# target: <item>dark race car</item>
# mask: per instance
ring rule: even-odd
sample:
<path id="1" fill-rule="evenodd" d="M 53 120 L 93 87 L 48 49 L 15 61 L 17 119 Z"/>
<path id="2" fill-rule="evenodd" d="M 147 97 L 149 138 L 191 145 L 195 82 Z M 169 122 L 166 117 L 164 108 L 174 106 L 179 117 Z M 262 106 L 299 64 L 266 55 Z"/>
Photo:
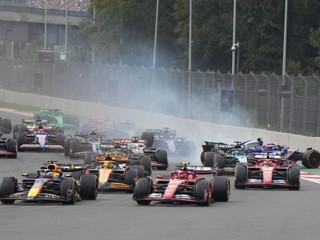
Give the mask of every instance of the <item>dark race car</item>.
<path id="1" fill-rule="evenodd" d="M 153 201 L 165 203 L 195 203 L 199 205 L 209 206 L 214 201 L 228 201 L 230 193 L 230 184 L 229 179 L 224 176 L 214 176 L 214 178 L 210 180 L 200 176 L 201 169 L 189 169 L 186 162 L 183 162 L 184 167 L 171 172 L 169 176 L 156 176 L 156 181 L 154 185 L 152 178 L 140 178 L 138 181 L 134 190 L 133 199 L 140 205 L 149 205 Z M 204 173 L 208 173 L 208 169 L 204 169 Z M 210 170 L 209 173 L 213 173 Z"/>
<path id="2" fill-rule="evenodd" d="M 237 163 L 235 168 L 235 172 L 234 185 L 236 189 L 243 189 L 247 187 L 275 188 L 287 188 L 293 190 L 300 190 L 300 169 L 296 162 L 297 161 L 292 161 L 285 158 L 281 158 L 280 156 L 269 156 L 269 154 L 264 154 L 262 155 L 257 155 L 253 158 L 249 158 L 247 163 Z"/>
<path id="3" fill-rule="evenodd" d="M 48 165 L 35 173 L 23 174 L 24 179 L 19 183 L 17 178 L 13 176 L 4 177 L 0 187 L 0 201 L 4 204 L 12 204 L 17 200 L 36 202 L 61 202 L 65 204 L 73 204 L 80 200 L 95 200 L 97 196 L 97 177 L 94 175 L 83 175 L 79 181 L 74 178 L 70 175 L 65 175 L 64 172 L 72 172 L 81 170 L 81 167 L 75 167 L 71 164 L 57 164 L 52 161 Z"/>
<path id="4" fill-rule="evenodd" d="M 0 133 L 0 157 L 16 158 L 17 156 L 17 149 L 16 142 L 14 139 L 10 138 L 2 137 L 2 133 Z"/>
<path id="5" fill-rule="evenodd" d="M 195 154 L 196 150 L 195 144 L 194 142 L 183 137 L 177 137 L 176 135 L 176 131 L 168 128 L 163 128 L 165 129 L 147 129 L 142 133 L 141 138 L 141 139 L 146 140 L 146 143 L 148 147 L 158 148 L 162 150 L 165 150 L 168 154 L 169 155 L 180 157 L 187 157 L 192 156 Z"/>
<path id="6" fill-rule="evenodd" d="M 64 155 L 73 158 L 85 157 L 86 152 L 98 153 L 97 152 L 105 136 L 103 134 L 99 133 L 94 130 L 93 130 L 89 132 L 77 132 L 72 135 L 67 136 L 64 143 Z"/>
<path id="7" fill-rule="evenodd" d="M 200 157 L 201 161 L 204 166 L 214 166 L 223 169 L 226 173 L 229 172 L 234 173 L 234 170 L 237 163 L 242 162 L 247 162 L 248 157 L 252 158 L 254 156 L 263 153 L 269 153 L 269 155 L 280 156 L 289 160 L 299 161 L 307 168 L 318 168 L 320 164 L 320 154 L 317 150 L 309 148 L 303 152 L 298 151 L 276 143 L 268 143 L 264 144 L 260 138 L 256 140 L 252 140 L 244 142 L 235 142 L 235 144 L 229 144 L 217 142 L 210 142 L 206 141 L 204 145 L 201 146 L 203 150 Z"/>

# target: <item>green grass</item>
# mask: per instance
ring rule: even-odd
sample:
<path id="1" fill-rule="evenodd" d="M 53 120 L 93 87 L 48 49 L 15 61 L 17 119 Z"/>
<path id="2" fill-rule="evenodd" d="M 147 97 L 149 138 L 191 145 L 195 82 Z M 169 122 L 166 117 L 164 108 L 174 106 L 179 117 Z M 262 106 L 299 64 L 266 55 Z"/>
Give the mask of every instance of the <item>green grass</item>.
<path id="1" fill-rule="evenodd" d="M 18 111 L 20 111 L 35 112 L 39 111 L 39 108 L 30 106 L 14 104 L 13 103 L 9 103 L 1 101 L 0 102 L 0 108 L 3 108 L 14 109 Z"/>

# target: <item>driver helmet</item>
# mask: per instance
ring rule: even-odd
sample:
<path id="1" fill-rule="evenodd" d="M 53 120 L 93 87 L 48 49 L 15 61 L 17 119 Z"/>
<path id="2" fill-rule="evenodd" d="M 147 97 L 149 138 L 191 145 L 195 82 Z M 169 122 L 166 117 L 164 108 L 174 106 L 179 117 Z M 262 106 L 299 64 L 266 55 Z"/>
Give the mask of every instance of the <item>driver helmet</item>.
<path id="1" fill-rule="evenodd" d="M 44 177 L 47 178 L 53 178 L 54 174 L 53 176 L 53 172 L 49 172 L 45 173 Z"/>

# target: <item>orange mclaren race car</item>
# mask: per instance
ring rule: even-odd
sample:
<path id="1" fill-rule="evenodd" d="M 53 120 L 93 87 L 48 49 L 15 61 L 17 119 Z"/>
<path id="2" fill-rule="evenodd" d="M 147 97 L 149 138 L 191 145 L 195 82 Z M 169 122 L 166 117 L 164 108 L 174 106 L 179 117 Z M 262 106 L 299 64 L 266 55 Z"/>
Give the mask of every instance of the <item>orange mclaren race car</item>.
<path id="1" fill-rule="evenodd" d="M 144 177 L 145 175 L 144 167 L 140 165 L 132 165 L 128 166 L 126 162 L 122 160 L 101 160 L 95 161 L 94 159 L 84 172 L 84 174 L 93 174 L 98 176 L 98 190 L 101 191 L 120 190 L 124 190 L 128 192 L 132 192 L 135 186 L 136 182 L 140 177 Z M 77 176 L 81 179 L 83 177 Z"/>

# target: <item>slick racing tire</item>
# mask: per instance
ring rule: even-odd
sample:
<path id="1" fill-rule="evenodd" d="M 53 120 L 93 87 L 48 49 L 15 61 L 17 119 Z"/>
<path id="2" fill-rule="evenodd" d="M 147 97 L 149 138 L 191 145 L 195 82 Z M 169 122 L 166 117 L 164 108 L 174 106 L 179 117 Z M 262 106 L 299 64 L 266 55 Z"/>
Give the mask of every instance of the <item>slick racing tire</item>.
<path id="1" fill-rule="evenodd" d="M 212 197 L 214 201 L 222 202 L 226 202 L 229 200 L 230 192 L 230 181 L 227 177 L 221 176 L 215 176 L 213 180 L 212 181 L 213 186 Z"/>
<path id="2" fill-rule="evenodd" d="M 225 157 L 222 154 L 218 153 L 214 154 L 214 164 L 220 169 L 224 168 L 228 165 L 227 164 Z"/>
<path id="3" fill-rule="evenodd" d="M 288 188 L 291 190 L 299 190 L 300 188 L 300 169 L 298 165 L 293 165 L 288 168 L 288 182 L 293 185 Z"/>
<path id="4" fill-rule="evenodd" d="M 88 175 L 82 175 L 80 179 L 80 197 L 85 200 L 94 200 L 97 198 L 98 190 L 98 179 L 96 175 L 90 174 L 86 174 Z"/>
<path id="5" fill-rule="evenodd" d="M 18 187 L 17 184 L 17 179 L 14 177 L 4 177 L 1 184 L 0 189 L 0 197 L 3 197 L 8 196 L 17 192 Z M 0 201 L 4 204 L 12 204 L 16 201 L 12 199 L 4 199 Z"/>
<path id="6" fill-rule="evenodd" d="M 307 168 L 318 168 L 320 164 L 320 152 L 316 150 L 312 149 L 311 149 L 304 151 L 302 158 L 302 164 Z"/>
<path id="7" fill-rule="evenodd" d="M 212 194 L 211 184 L 206 180 L 201 180 L 196 182 L 195 190 L 195 198 L 202 202 L 199 202 L 198 205 L 205 206 L 209 206 L 212 201 Z"/>
<path id="8" fill-rule="evenodd" d="M 151 159 L 148 155 L 142 155 L 139 160 L 139 165 L 143 166 L 144 168 L 144 170 L 148 176 L 151 176 L 152 174 Z"/>
<path id="9" fill-rule="evenodd" d="M 152 180 L 148 178 L 140 178 L 137 183 L 134 190 L 133 195 L 133 197 L 139 205 L 148 205 L 152 202 L 149 200 L 144 200 L 142 199 L 152 193 L 152 189 L 153 185 Z"/>
<path id="10" fill-rule="evenodd" d="M 79 142 L 76 140 L 72 140 L 70 143 L 69 157 L 72 159 L 77 157 L 74 154 L 80 151 L 81 146 Z"/>
<path id="11" fill-rule="evenodd" d="M 141 139 L 146 141 L 146 143 L 147 147 L 151 147 L 153 146 L 154 138 L 154 134 L 149 132 L 143 132 L 141 136 Z"/>
<path id="12" fill-rule="evenodd" d="M 14 124 L 13 131 L 13 138 L 16 139 L 17 139 L 18 134 L 23 133 L 29 132 L 28 131 L 28 129 L 26 125 L 22 124 L 16 124 L 15 126 Z"/>
<path id="13" fill-rule="evenodd" d="M 70 144 L 72 139 L 71 138 L 67 138 L 65 139 L 64 148 L 64 156 L 68 157 L 70 153 Z"/>
<path id="14" fill-rule="evenodd" d="M 157 162 L 164 164 L 166 166 L 160 166 L 156 168 L 159 170 L 166 170 L 168 168 L 168 164 L 167 151 L 163 150 L 157 150 L 156 154 L 156 158 Z"/>
<path id="15" fill-rule="evenodd" d="M 141 178 L 145 177 L 145 170 L 143 166 L 139 165 L 134 165 L 130 166 L 130 169 L 134 169 L 136 170 L 138 174 L 138 178 Z"/>
<path id="16" fill-rule="evenodd" d="M 65 144 L 66 136 L 63 134 L 59 134 L 57 137 L 57 144 L 63 147 L 65 146 Z"/>
<path id="17" fill-rule="evenodd" d="M 214 157 L 215 153 L 211 152 L 205 152 L 204 155 L 204 166 L 207 167 L 213 167 L 214 165 Z"/>
<path id="18" fill-rule="evenodd" d="M 68 200 L 62 203 L 64 204 L 75 204 L 78 199 L 77 185 L 75 180 L 72 178 L 65 178 L 61 180 L 60 187 L 60 195 L 66 198 Z"/>
<path id="19" fill-rule="evenodd" d="M 124 179 L 125 184 L 127 184 L 133 187 L 134 189 L 136 181 L 138 178 L 138 170 L 136 169 L 130 169 L 132 168 L 129 169 L 125 172 Z"/>
<path id="20" fill-rule="evenodd" d="M 26 143 L 26 135 L 22 133 L 19 133 L 17 137 L 17 148 L 19 152 L 23 152 L 24 150 L 25 149 L 21 148 L 21 144 L 22 145 Z"/>
<path id="21" fill-rule="evenodd" d="M 3 133 L 8 134 L 12 131 L 12 124 L 10 119 L 4 118 L 3 117 L 2 122 Z"/>
<path id="22" fill-rule="evenodd" d="M 17 156 L 17 150 L 16 141 L 13 139 L 8 139 L 6 143 L 7 151 L 12 152 L 10 153 L 14 153 L 12 155 L 8 155 L 8 158 L 16 158 Z"/>
<path id="23" fill-rule="evenodd" d="M 204 166 L 205 165 L 204 160 L 204 153 L 206 152 L 201 152 L 200 157 L 201 162 Z"/>
<path id="24" fill-rule="evenodd" d="M 241 185 L 247 181 L 247 174 L 248 176 L 247 166 L 241 163 L 237 163 L 235 169 L 234 186 L 237 189 L 244 189 L 245 187 L 245 185 Z"/>
<path id="25" fill-rule="evenodd" d="M 93 153 L 91 152 L 86 152 L 84 158 L 84 164 L 87 165 L 91 165 L 91 162 Z"/>

